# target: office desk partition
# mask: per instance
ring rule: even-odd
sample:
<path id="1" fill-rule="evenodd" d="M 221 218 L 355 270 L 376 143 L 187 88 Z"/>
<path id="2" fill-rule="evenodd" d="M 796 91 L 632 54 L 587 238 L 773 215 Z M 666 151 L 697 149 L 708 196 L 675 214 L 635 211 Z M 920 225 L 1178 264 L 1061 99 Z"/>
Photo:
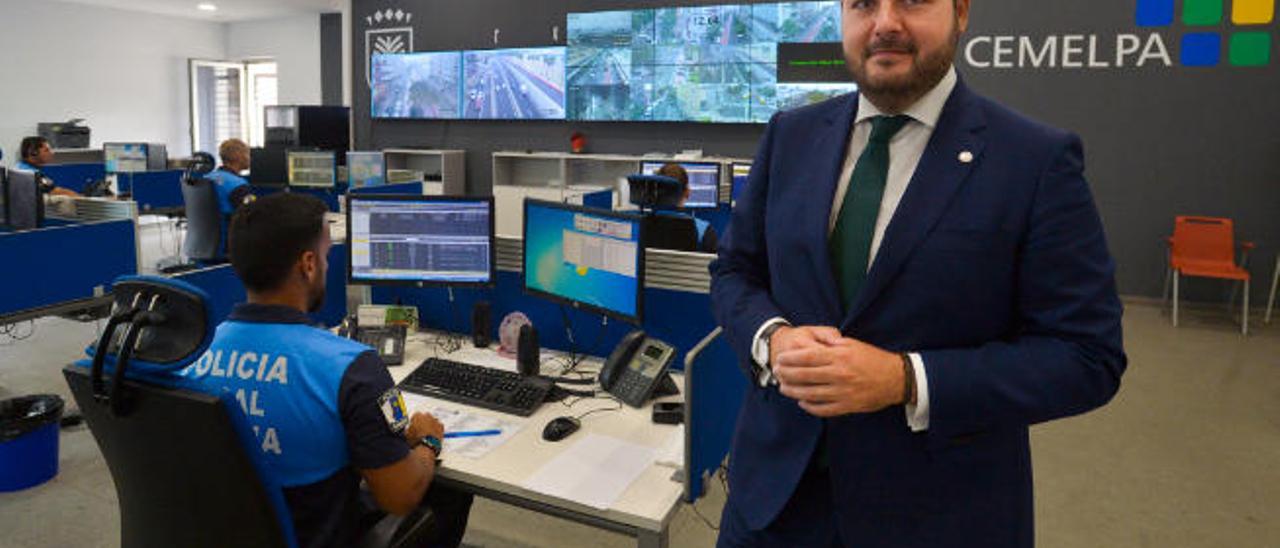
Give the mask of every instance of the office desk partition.
<path id="1" fill-rule="evenodd" d="M 40 172 L 54 181 L 57 186 L 82 193 L 87 185 L 93 182 L 106 179 L 105 165 L 100 163 L 56 164 L 43 167 Z"/>
<path id="2" fill-rule="evenodd" d="M 610 399 L 579 400 L 570 407 L 557 403 L 546 403 L 530 417 L 523 418 L 436 399 L 421 398 L 430 408 L 443 407 L 477 415 L 487 415 L 522 424 L 516 435 L 478 460 L 445 452 L 436 480 L 477 495 L 635 537 L 640 548 L 658 548 L 667 546 L 668 527 L 679 505 L 684 485 L 675 469 L 666 464 L 652 463 L 630 484 L 612 507 L 604 510 L 577 501 L 527 489 L 524 484 L 544 466 L 589 434 L 598 434 L 661 450 L 676 431 L 676 426 L 655 424 L 651 420 L 652 402 L 639 409 L 620 404 Z M 430 336 L 419 333 L 408 337 L 404 365 L 388 368 L 397 384 L 427 358 L 436 354 L 428 343 Z M 441 357 L 515 372 L 515 360 L 498 355 L 493 349 L 475 349 L 468 342 L 461 350 Z M 577 416 L 597 408 L 612 409 L 617 411 L 600 411 L 583 417 L 581 430 L 558 442 L 544 441 L 541 436 L 545 424 L 554 418 L 567 415 Z M 543 372 L 552 376 L 560 372 L 552 363 L 558 353 L 543 352 Z M 598 371 L 601 361 L 596 357 L 579 366 L 579 371 Z M 683 385 L 683 374 L 672 376 L 678 385 Z M 681 401 L 681 396 L 671 396 L 660 401 Z M 599 466 L 608 468 L 609 463 L 602 461 Z M 411 402 L 418 400 L 406 393 Z"/>
<path id="3" fill-rule="evenodd" d="M 138 173 L 130 175 L 132 187 L 132 199 L 137 202 L 140 210 L 145 213 L 156 211 L 168 212 L 181 211 L 184 206 L 181 185 L 183 171 L 178 170 Z"/>
<path id="4" fill-rule="evenodd" d="M 88 308 L 108 302 L 112 284 L 117 277 L 137 273 L 138 259 L 136 221 L 130 218 L 81 223 L 50 219 L 44 228 L 28 231 L 0 233 L 0 257 L 4 258 L 5 267 L 0 270 L 0 324 Z"/>

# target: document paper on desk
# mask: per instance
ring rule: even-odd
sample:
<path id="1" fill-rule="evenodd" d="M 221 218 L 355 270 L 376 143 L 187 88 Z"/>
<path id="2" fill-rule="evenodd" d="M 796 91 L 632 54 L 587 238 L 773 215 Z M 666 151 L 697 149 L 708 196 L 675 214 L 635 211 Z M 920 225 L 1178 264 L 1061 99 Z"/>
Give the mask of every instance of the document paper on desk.
<path id="1" fill-rule="evenodd" d="M 524 483 L 524 488 L 580 503 L 603 510 L 611 508 L 626 490 L 653 462 L 655 449 L 596 434 L 588 434 L 540 469 Z"/>
<path id="2" fill-rule="evenodd" d="M 492 416 L 469 413 L 455 408 L 436 405 L 426 397 L 413 394 L 404 394 L 407 408 L 412 412 L 427 412 L 441 422 L 445 428 L 446 433 L 451 432 L 501 430 L 501 435 L 444 439 L 444 455 L 459 455 L 474 459 L 479 459 L 500 446 L 521 430 L 523 423 L 505 420 Z"/>

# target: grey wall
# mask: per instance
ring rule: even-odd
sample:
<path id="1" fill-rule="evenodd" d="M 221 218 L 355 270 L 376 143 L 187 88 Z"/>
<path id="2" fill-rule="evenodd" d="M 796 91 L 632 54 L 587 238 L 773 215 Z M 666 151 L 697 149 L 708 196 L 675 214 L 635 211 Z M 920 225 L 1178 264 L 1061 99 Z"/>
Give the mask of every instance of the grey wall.
<path id="1" fill-rule="evenodd" d="M 343 106 L 343 100 L 343 25 L 341 13 L 328 13 L 320 15 L 320 47 L 321 69 L 321 86 L 322 104 L 328 106 Z"/>
<path id="2" fill-rule="evenodd" d="M 1280 240 L 1280 105 L 1280 52 L 1277 23 L 1244 30 L 1267 32 L 1271 39 L 1271 62 L 1265 67 L 1231 67 L 1225 60 L 1218 67 L 1182 67 L 1178 60 L 1180 38 L 1187 30 L 1177 21 L 1169 28 L 1143 29 L 1134 25 L 1134 1 L 1024 2 L 1017 0 L 976 1 L 957 65 L 971 87 L 1032 117 L 1080 134 L 1085 141 L 1087 171 L 1119 265 L 1118 280 L 1122 294 L 1159 296 L 1165 255 L 1161 238 L 1171 232 L 1174 214 L 1196 214 L 1234 217 L 1240 237 L 1259 243 L 1252 262 L 1255 304 L 1263 300 Z M 585 132 L 592 152 L 638 153 L 700 148 L 710 154 L 751 156 L 764 126 L 663 123 L 492 122 L 371 121 L 369 117 L 369 89 L 366 81 L 365 30 L 407 26 L 414 28 L 414 51 L 493 48 L 493 28 L 501 28 L 499 48 L 563 44 L 566 13 L 680 5 L 715 5 L 726 1 L 508 0 L 353 0 L 352 96 L 356 147 L 422 146 L 467 149 L 469 189 L 486 192 L 491 182 L 490 152 L 503 149 L 565 150 L 572 131 Z M 969 66 L 962 51 L 975 36 L 1028 36 L 1038 45 L 1049 35 L 1096 35 L 1099 46 L 1097 58 L 1114 66 L 1116 34 L 1160 34 L 1174 65 L 1152 62 L 1136 68 L 1131 54 L 1127 68 L 1047 67 L 1002 68 Z M 1198 282 L 1187 287 L 1193 298 L 1215 300 L 1225 297 L 1224 283 Z M 367 23 L 366 17 L 389 8 L 413 14 L 409 23 Z M 1206 29 L 1228 36 L 1233 29 L 1226 23 Z M 560 25 L 559 42 L 552 41 L 552 27 Z M 1088 51 L 1077 58 L 1088 64 Z"/>

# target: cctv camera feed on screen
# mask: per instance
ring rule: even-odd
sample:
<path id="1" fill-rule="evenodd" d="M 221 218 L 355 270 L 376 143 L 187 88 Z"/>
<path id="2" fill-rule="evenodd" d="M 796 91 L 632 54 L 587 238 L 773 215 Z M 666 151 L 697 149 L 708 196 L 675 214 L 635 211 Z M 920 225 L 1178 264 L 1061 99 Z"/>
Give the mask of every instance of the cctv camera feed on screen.
<path id="1" fill-rule="evenodd" d="M 463 119 L 566 119 L 565 101 L 566 49 L 561 47 L 552 47 L 464 52 L 463 71 L 464 76 Z"/>
<path id="2" fill-rule="evenodd" d="M 778 44 L 840 42 L 840 2 L 831 1 L 768 4 L 734 5 L 568 14 L 569 69 L 569 118 L 574 120 L 623 121 L 766 122 L 777 110 L 806 105 L 854 90 L 853 83 L 779 83 L 778 78 Z"/>
<path id="3" fill-rule="evenodd" d="M 373 118 L 440 119 L 461 119 L 460 90 L 462 52 L 429 52 L 406 54 L 374 54 L 371 67 Z"/>

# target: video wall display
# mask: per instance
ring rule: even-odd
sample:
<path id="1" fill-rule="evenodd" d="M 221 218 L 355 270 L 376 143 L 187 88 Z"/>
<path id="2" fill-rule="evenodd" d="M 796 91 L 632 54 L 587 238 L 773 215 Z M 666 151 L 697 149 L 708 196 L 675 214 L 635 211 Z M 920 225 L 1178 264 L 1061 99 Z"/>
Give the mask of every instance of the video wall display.
<path id="1" fill-rule="evenodd" d="M 856 89 L 852 82 L 792 82 L 779 80 L 779 44 L 839 43 L 840 37 L 840 1 L 831 0 L 782 3 L 669 8 L 568 14 L 567 48 L 558 47 L 375 56 L 372 67 L 374 118 L 529 119 L 563 119 L 585 121 L 684 121 L 730 123 L 765 123 L 777 111 L 819 102 Z"/>
<path id="2" fill-rule="evenodd" d="M 448 119 L 461 118 L 460 89 L 462 74 L 462 52 L 452 51 L 402 54 L 378 54 L 373 56 L 371 68 L 373 118 Z"/>
<path id="3" fill-rule="evenodd" d="M 463 54 L 463 72 L 465 80 L 464 119 L 565 119 L 565 89 L 566 53 L 563 47 L 468 51 Z"/>

